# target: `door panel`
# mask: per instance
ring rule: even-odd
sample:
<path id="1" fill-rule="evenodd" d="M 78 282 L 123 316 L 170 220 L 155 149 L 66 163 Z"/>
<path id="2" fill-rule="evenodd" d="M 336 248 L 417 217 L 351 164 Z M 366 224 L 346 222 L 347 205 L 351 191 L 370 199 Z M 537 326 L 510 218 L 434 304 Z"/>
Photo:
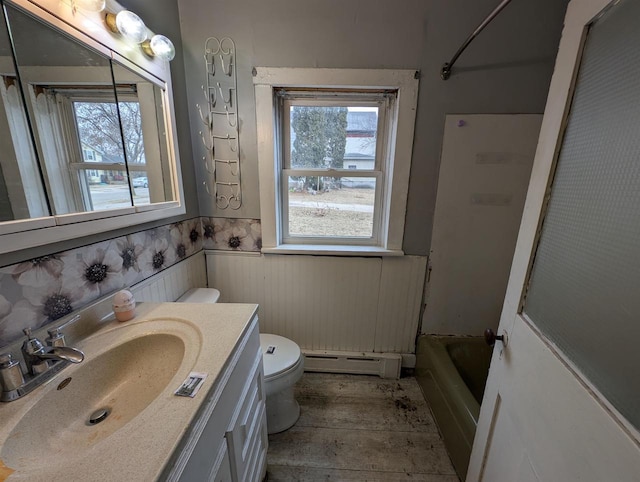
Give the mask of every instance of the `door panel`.
<path id="1" fill-rule="evenodd" d="M 545 481 L 637 481 L 640 473 L 640 452 L 635 441 L 593 396 L 589 389 L 541 338 L 539 334 L 521 317 L 517 317 L 508 340 L 508 355 L 496 356 L 500 369 L 499 387 L 486 394 L 482 410 L 486 410 L 489 400 L 497 401 L 493 417 L 480 421 L 491 425 L 486 452 L 486 462 L 479 474 L 476 466 L 469 469 L 467 481 L 483 480 L 489 482 L 518 482 L 529 472 L 525 479 L 533 477 Z M 478 458 L 475 443 L 471 462 Z"/>
<path id="2" fill-rule="evenodd" d="M 525 315 L 521 314 L 524 296 L 529 285 L 529 272 L 534 263 L 548 199 L 554 196 L 553 186 L 555 168 L 569 116 L 579 66 L 589 26 L 607 7 L 618 8 L 634 0 L 623 0 L 611 3 L 607 0 L 572 0 L 569 6 L 543 121 L 501 319 L 499 331 L 507 336 L 506 343 L 495 348 L 467 477 L 468 481 L 484 480 L 494 482 L 519 480 L 568 481 L 637 481 L 640 473 L 640 434 L 588 378 L 563 350 L 570 351 L 565 345 L 556 345 Z M 616 337 L 624 337 L 633 320 L 624 321 L 616 334 L 606 330 L 607 318 L 603 316 L 602 339 L 615 345 Z M 607 313 L 607 304 L 619 309 L 615 296 L 593 293 L 586 296 L 599 297 L 600 312 Z M 608 195 L 617 190 L 609 186 L 591 194 L 597 196 Z M 616 353 L 616 363 L 633 362 L 633 357 Z M 622 230 L 617 236 L 635 240 L 634 232 Z M 610 168 L 606 158 L 610 150 L 601 156 L 603 171 Z M 551 277 L 565 259 L 550 265 Z M 572 334 L 582 336 L 580 324 L 569 329 Z M 600 107 L 604 116 L 611 106 L 605 102 Z M 618 88 L 613 74 L 610 80 L 610 90 Z M 635 207 L 635 219 L 640 221 L 640 204 Z M 634 151 L 627 154 L 638 161 L 640 152 Z M 637 86 L 640 72 L 631 71 Z M 553 320 L 554 328 L 563 321 L 563 316 Z M 579 214 L 572 212 L 569 217 L 572 223 Z M 559 234 L 570 232 L 560 224 Z M 593 137 L 587 134 L 586 150 Z M 584 273 L 580 276 L 598 276 L 598 273 Z M 601 243 L 603 252 L 608 249 L 607 243 Z M 629 67 L 622 63 L 620 73 Z M 575 189 L 583 189 L 583 185 L 576 183 Z M 637 370 L 631 370 L 632 376 L 637 378 Z M 630 121 L 630 125 L 637 129 L 637 123 Z"/>
<path id="3" fill-rule="evenodd" d="M 488 449 L 486 469 L 482 474 L 482 480 L 493 481 L 502 479 L 522 482 L 539 480 L 532 466 L 524 442 L 520 436 L 520 432 L 508 410 L 504 410 L 499 395 L 496 401 L 491 438 L 492 442 Z M 514 461 L 504 465 L 503 460 Z"/>

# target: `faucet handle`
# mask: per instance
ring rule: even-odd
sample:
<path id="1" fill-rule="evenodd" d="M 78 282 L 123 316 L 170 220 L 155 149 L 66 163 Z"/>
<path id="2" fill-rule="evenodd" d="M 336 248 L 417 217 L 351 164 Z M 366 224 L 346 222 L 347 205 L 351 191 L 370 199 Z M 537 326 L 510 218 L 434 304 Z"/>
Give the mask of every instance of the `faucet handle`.
<path id="1" fill-rule="evenodd" d="M 66 346 L 65 337 L 61 332 L 59 327 L 48 330 L 49 337 L 45 339 L 46 345 L 53 347 L 62 347 Z"/>
<path id="2" fill-rule="evenodd" d="M 6 397 L 7 393 L 15 390 L 23 386 L 25 381 L 22 372 L 19 361 L 13 359 L 12 355 L 9 353 L 0 354 L 0 388 L 2 391 L 2 400 L 7 401 Z"/>
<path id="3" fill-rule="evenodd" d="M 5 354 L 0 354 L 0 368 L 9 368 L 13 366 L 17 363 L 15 360 L 13 360 L 12 354 L 8 353 L 3 353 Z"/>
<path id="4" fill-rule="evenodd" d="M 80 314 L 77 314 L 68 320 L 57 327 L 48 330 L 49 337 L 45 339 L 46 345 L 54 347 L 66 347 L 66 342 L 65 337 L 61 330 L 65 328 L 69 325 L 74 323 L 80 320 Z"/>
<path id="5" fill-rule="evenodd" d="M 44 346 L 40 340 L 31 336 L 31 328 L 25 328 L 23 331 L 27 337 L 25 341 L 22 346 L 22 350 L 24 354 L 29 355 L 39 354 L 44 352 Z"/>

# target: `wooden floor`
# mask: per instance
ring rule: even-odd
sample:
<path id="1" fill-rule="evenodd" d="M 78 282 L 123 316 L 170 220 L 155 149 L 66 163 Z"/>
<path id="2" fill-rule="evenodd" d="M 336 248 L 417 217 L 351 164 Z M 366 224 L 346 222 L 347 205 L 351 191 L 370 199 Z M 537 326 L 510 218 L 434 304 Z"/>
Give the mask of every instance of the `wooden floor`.
<path id="1" fill-rule="evenodd" d="M 296 395 L 301 407 L 301 416 L 294 427 L 283 433 L 269 436 L 269 448 L 267 457 L 269 482 L 286 481 L 403 481 L 459 482 L 426 402 L 415 379 L 386 380 L 369 376 L 305 373 L 296 387 Z"/>

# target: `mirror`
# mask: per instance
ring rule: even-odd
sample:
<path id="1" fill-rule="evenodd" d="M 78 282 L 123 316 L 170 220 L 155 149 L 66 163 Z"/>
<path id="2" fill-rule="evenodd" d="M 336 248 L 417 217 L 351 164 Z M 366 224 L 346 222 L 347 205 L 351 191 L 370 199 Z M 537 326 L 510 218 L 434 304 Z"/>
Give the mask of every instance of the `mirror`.
<path id="1" fill-rule="evenodd" d="M 85 228 L 87 234 L 184 213 L 177 160 L 168 63 L 126 50 L 131 48 L 104 27 L 103 14 L 94 14 L 92 26 L 81 32 L 69 27 L 70 20 L 84 27 L 90 24 L 62 3 L 54 3 L 57 10 L 68 8 L 66 23 L 59 22 L 48 7 L 46 11 L 25 0 L 4 1 L 5 17 L 0 28 L 0 151 L 0 236 L 38 228 L 51 227 L 40 242 L 30 241 L 33 246 L 78 236 L 61 232 L 60 226 L 72 224 L 76 233 L 83 233 L 80 223 L 110 218 L 109 223 Z M 118 51 L 136 59 L 134 64 Z M 32 220 L 16 224 L 16 220 Z"/>
<path id="2" fill-rule="evenodd" d="M 50 213 L 43 187 L 42 178 L 35 151 L 23 101 L 23 97 L 18 79 L 16 75 L 9 36 L 4 16 L 0 16 L 0 150 L 1 154 L 0 159 L 0 222 L 48 216 Z"/>
<path id="3" fill-rule="evenodd" d="M 169 160 L 167 134 L 162 90 L 160 86 L 143 77 L 132 68 L 128 68 L 114 61 L 112 65 L 120 115 L 122 123 L 130 184 L 134 205 L 138 206 L 161 202 L 172 201 L 176 199 L 171 181 L 171 168 Z"/>
<path id="4" fill-rule="evenodd" d="M 12 6 L 6 5 L 6 12 L 12 35 L 16 62 L 39 157 L 52 214 L 57 215 L 132 206 L 128 190 L 109 190 L 101 186 L 116 186 L 127 183 L 123 145 L 109 58 L 49 27 Z"/>

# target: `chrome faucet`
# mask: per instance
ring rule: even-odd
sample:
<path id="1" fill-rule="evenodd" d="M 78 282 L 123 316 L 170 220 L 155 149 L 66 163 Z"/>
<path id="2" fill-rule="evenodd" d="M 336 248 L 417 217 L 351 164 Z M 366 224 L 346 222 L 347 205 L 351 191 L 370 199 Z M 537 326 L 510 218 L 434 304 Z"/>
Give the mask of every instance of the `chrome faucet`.
<path id="1" fill-rule="evenodd" d="M 22 344 L 22 353 L 29 372 L 34 375 L 46 372 L 50 367 L 47 360 L 64 360 L 73 363 L 81 363 L 84 359 L 84 354 L 79 350 L 64 346 L 53 346 L 45 347 L 41 341 L 31 336 L 31 328 L 23 330 L 28 339 Z M 50 336 L 53 331 L 58 332 L 57 330 L 50 330 Z"/>
<path id="2" fill-rule="evenodd" d="M 52 377 L 71 363 L 81 363 L 84 359 L 84 353 L 77 349 L 64 346 L 64 338 L 60 332 L 59 327 L 49 331 L 48 345 L 46 346 L 39 340 L 31 336 L 31 328 L 23 330 L 27 338 L 21 347 L 27 373 L 23 374 L 19 362 L 13 359 L 11 354 L 0 355 L 0 383 L 1 387 L 0 401 L 11 401 L 22 397 Z"/>

